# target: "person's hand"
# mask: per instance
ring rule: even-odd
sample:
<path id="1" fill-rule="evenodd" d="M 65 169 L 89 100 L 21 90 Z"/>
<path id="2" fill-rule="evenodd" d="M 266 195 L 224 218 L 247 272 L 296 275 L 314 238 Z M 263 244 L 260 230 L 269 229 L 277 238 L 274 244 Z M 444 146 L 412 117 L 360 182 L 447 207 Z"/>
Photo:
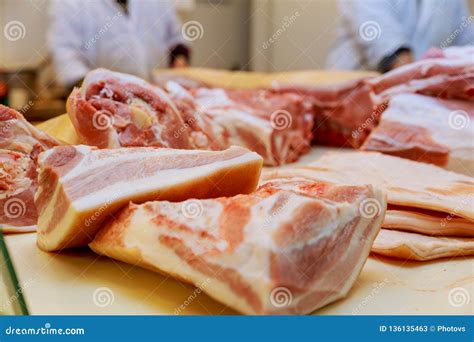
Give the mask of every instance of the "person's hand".
<path id="1" fill-rule="evenodd" d="M 396 57 L 393 63 L 390 67 L 390 70 L 392 70 L 396 68 L 413 62 L 414 60 L 412 53 L 409 51 L 401 51 Z"/>
<path id="2" fill-rule="evenodd" d="M 173 68 L 183 68 L 188 66 L 188 64 L 187 60 L 185 56 L 177 56 L 174 60 L 172 65 L 170 66 Z"/>

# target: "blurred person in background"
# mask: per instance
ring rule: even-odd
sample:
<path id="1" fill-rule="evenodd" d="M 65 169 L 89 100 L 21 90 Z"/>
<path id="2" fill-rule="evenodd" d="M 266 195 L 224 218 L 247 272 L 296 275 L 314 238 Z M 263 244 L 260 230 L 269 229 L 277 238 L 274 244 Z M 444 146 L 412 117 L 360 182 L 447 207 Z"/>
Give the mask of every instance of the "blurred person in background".
<path id="1" fill-rule="evenodd" d="M 362 69 L 386 72 L 400 66 L 417 60 L 432 47 L 444 48 L 450 46 L 474 45 L 474 18 L 470 13 L 465 0 L 359 0 L 348 1 L 339 0 L 338 4 L 341 15 L 337 38 L 327 60 L 327 67 L 333 69 L 344 69 L 349 70 Z"/>
<path id="2" fill-rule="evenodd" d="M 154 68 L 173 67 L 184 67 L 188 65 L 189 57 L 189 50 L 181 33 L 181 25 L 171 0 L 105 0 L 101 1 L 59 0 L 54 0 L 51 5 L 51 20 L 48 36 L 48 43 L 55 72 L 55 79 L 63 86 L 70 90 L 73 86 L 78 85 L 90 70 L 100 67 L 131 74 L 150 80 Z"/>

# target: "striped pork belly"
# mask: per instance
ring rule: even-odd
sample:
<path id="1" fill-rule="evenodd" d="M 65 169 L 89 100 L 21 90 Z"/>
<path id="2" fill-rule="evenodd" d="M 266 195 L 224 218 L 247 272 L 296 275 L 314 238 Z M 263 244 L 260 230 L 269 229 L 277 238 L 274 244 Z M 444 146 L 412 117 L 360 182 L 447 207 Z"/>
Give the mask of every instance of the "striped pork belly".
<path id="1" fill-rule="evenodd" d="M 90 246 L 97 253 L 164 273 L 194 284 L 215 299 L 245 314 L 306 314 L 345 296 L 353 285 L 367 258 L 372 244 L 379 230 L 386 208 L 385 196 L 381 191 L 371 186 L 349 186 L 298 179 L 276 179 L 262 185 L 258 190 L 248 195 L 238 195 L 233 197 L 204 200 L 191 199 L 180 203 L 156 201 L 138 205 L 132 203 L 100 231 Z"/>
<path id="2" fill-rule="evenodd" d="M 257 89 L 229 89 L 200 87 L 189 90 L 199 111 L 206 114 L 212 122 L 214 131 L 214 136 L 222 146 L 239 145 L 259 153 L 264 159 L 265 165 L 273 166 L 280 165 L 296 161 L 302 155 L 308 152 L 311 144 L 313 120 L 311 109 L 300 95 L 294 94 L 280 94 L 269 90 Z"/>
<path id="3" fill-rule="evenodd" d="M 80 89 L 75 89 L 68 98 L 67 108 L 69 116 L 79 137 L 83 143 L 101 148 L 135 147 L 140 146 L 176 148 L 185 149 L 221 149 L 221 146 L 214 143 L 211 130 L 207 118 L 198 113 L 191 102 L 174 100 L 162 89 L 134 76 L 110 71 L 105 69 L 97 69 L 90 72 L 86 77 Z"/>
<path id="4" fill-rule="evenodd" d="M 263 160 L 255 153 L 239 147 L 232 147 L 223 151 L 206 151 L 145 148 L 99 149 L 84 145 L 57 147 L 42 153 L 39 159 L 39 189 L 34 200 L 39 210 L 38 231 L 38 244 L 41 249 L 51 251 L 65 248 L 85 245 L 91 241 L 104 220 L 130 201 L 138 203 L 155 199 L 178 201 L 191 197 L 210 198 L 251 192 L 256 188 Z"/>
<path id="5" fill-rule="evenodd" d="M 26 232 L 36 230 L 37 212 L 34 202 L 34 197 L 37 187 L 37 179 L 36 166 L 34 160 L 28 155 L 23 153 L 0 149 L 0 231 L 7 233 Z"/>
<path id="6" fill-rule="evenodd" d="M 474 176 L 474 103 L 468 101 L 439 99 L 434 97 L 415 94 L 401 94 L 392 97 L 387 108 L 383 113 L 378 127 L 373 130 L 361 148 L 362 150 L 377 151 L 422 162 L 431 163 L 456 172 Z"/>

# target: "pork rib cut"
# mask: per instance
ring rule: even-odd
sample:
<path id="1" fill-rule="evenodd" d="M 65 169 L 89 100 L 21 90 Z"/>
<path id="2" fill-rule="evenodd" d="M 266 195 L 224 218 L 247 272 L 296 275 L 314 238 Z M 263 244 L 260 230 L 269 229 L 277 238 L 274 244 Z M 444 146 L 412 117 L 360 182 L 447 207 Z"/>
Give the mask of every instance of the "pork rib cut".
<path id="1" fill-rule="evenodd" d="M 223 151 L 206 151 L 145 148 L 99 149 L 83 145 L 52 148 L 39 156 L 39 189 L 34 200 L 39 210 L 38 231 L 38 244 L 41 249 L 49 251 L 85 245 L 91 241 L 104 220 L 130 201 L 140 203 L 148 200 L 161 199 L 177 201 L 191 197 L 208 198 L 252 192 L 257 186 L 263 159 L 255 153 L 239 147 L 232 147 Z"/>
<path id="2" fill-rule="evenodd" d="M 415 94 L 400 94 L 392 97 L 387 108 L 383 113 L 379 124 L 371 133 L 362 146 L 361 150 L 377 151 L 417 161 L 431 163 L 456 172 L 474 176 L 474 102 L 440 99 L 433 97 Z"/>
<path id="3" fill-rule="evenodd" d="M 371 186 L 350 186 L 296 179 L 268 181 L 252 194 L 198 201 L 190 200 L 180 203 L 161 201 L 150 202 L 140 205 L 131 204 L 118 215 L 117 219 L 108 223 L 98 234 L 90 246 L 95 252 L 120 260 L 170 274 L 201 287 L 201 290 L 230 307 L 247 314 L 307 314 L 346 295 L 356 279 L 368 256 L 372 243 L 380 228 L 386 205 L 384 194 Z M 370 216 L 363 215 L 363 208 L 369 202 L 378 202 L 381 209 Z M 188 205 L 199 208 L 191 221 L 186 213 Z"/>

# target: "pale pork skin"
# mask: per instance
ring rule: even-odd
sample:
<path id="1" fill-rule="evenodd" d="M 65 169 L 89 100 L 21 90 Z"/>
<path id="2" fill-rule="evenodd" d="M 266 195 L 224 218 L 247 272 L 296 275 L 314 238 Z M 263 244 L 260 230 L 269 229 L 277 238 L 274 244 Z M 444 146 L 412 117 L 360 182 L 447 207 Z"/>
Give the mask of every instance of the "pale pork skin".
<path id="1" fill-rule="evenodd" d="M 39 211 L 38 228 L 38 244 L 41 249 L 48 251 L 87 245 L 101 227 L 103 221 L 130 201 L 139 203 L 154 199 L 183 200 L 191 197 L 210 198 L 251 192 L 256 188 L 262 165 L 262 158 L 255 153 L 240 147 L 232 147 L 223 151 L 209 151 L 144 148 L 98 149 L 90 146 L 78 145 L 53 148 L 40 155 L 38 182 L 40 187 L 34 199 Z"/>
<path id="2" fill-rule="evenodd" d="M 336 185 L 326 182 L 317 182 L 300 179 L 276 179 L 266 183 L 252 194 L 198 201 L 194 199 L 178 203 L 158 201 L 137 205 L 132 203 L 102 229 L 90 245 L 95 252 L 120 260 L 165 273 L 194 284 L 219 301 L 245 314 L 307 314 L 346 295 L 354 283 L 366 260 L 375 237 L 379 231 L 386 207 L 385 195 L 381 191 L 371 186 Z M 378 210 L 364 216 L 366 202 L 378 202 Z"/>

